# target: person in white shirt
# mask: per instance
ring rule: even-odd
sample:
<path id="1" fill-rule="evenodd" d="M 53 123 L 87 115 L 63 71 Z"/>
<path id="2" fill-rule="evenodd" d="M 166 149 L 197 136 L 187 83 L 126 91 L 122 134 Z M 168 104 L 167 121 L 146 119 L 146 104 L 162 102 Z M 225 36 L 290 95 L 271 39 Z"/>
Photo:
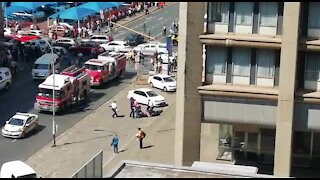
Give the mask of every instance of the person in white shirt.
<path id="1" fill-rule="evenodd" d="M 116 117 L 118 117 L 117 110 L 117 106 L 116 101 L 113 101 L 112 105 L 111 103 L 111 108 L 113 112 L 112 118 L 113 117 L 114 119 L 114 115 Z"/>

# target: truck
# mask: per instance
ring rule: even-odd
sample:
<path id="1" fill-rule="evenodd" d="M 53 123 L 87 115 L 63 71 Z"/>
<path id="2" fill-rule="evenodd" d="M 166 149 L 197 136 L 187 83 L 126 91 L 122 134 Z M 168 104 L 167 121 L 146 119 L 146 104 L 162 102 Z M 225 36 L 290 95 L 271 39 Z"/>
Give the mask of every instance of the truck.
<path id="1" fill-rule="evenodd" d="M 51 75 L 47 77 L 45 81 L 38 86 L 38 91 L 34 105 L 34 108 L 41 111 L 47 111 L 51 112 L 54 111 L 56 112 L 64 110 L 72 105 L 78 105 L 78 102 L 87 98 L 88 94 L 90 91 L 90 76 L 86 72 L 84 68 L 78 68 L 73 65 L 64 70 L 59 74 Z M 55 107 L 53 110 L 53 89 L 54 87 L 55 93 Z M 54 81 L 52 80 L 54 75 Z M 55 83 L 53 87 L 53 83 Z"/>
<path id="2" fill-rule="evenodd" d="M 90 85 L 93 86 L 100 86 L 105 83 L 120 76 L 125 70 L 126 66 L 126 56 L 122 53 L 116 53 L 110 54 L 109 52 L 105 52 L 105 53 L 100 54 L 97 59 L 91 59 L 85 62 L 85 70 L 90 76 Z"/>

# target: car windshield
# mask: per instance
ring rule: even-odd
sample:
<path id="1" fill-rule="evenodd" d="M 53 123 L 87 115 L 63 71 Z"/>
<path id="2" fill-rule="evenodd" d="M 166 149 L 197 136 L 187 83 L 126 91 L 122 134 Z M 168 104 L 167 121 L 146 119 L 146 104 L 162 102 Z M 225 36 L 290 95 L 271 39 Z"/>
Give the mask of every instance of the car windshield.
<path id="1" fill-rule="evenodd" d="M 96 71 L 98 70 L 102 70 L 104 68 L 102 66 L 87 64 L 85 64 L 85 69 Z"/>
<path id="2" fill-rule="evenodd" d="M 38 91 L 38 96 L 50 98 L 53 98 L 53 91 L 54 90 L 50 89 L 39 88 Z M 61 91 L 57 90 L 55 90 L 55 98 L 62 98 L 62 96 Z"/>
<path id="3" fill-rule="evenodd" d="M 34 64 L 34 69 L 49 69 L 49 65 L 47 64 Z"/>
<path id="4" fill-rule="evenodd" d="M 163 78 L 164 82 L 174 82 L 174 80 L 170 77 L 167 77 Z"/>
<path id="5" fill-rule="evenodd" d="M 12 118 L 9 122 L 8 124 L 16 126 L 23 126 L 24 122 L 24 120 L 20 119 Z"/>
<path id="6" fill-rule="evenodd" d="M 158 96 L 155 92 L 151 91 L 147 91 L 149 92 L 145 92 L 147 93 L 149 97 L 154 97 Z"/>

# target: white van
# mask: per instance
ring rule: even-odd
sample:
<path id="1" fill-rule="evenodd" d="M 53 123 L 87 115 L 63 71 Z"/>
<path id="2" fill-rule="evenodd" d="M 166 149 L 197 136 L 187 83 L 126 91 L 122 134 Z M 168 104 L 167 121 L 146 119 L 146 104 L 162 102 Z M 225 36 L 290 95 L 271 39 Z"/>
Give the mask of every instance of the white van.
<path id="1" fill-rule="evenodd" d="M 59 70 L 60 66 L 60 62 L 59 57 L 57 54 L 54 54 L 48 53 L 43 55 L 35 61 L 32 71 L 32 76 L 34 80 L 37 79 L 45 79 L 50 75 L 53 73 L 52 64 L 53 61 L 54 63 L 55 72 Z"/>
<path id="2" fill-rule="evenodd" d="M 4 67 L 0 67 L 0 90 L 5 89 L 5 90 L 9 90 L 10 87 L 12 82 L 12 78 L 11 73 L 9 69 L 9 68 Z"/>
<path id="3" fill-rule="evenodd" d="M 9 161 L 11 162 L 7 162 L 2 165 L 0 173 L 0 178 L 38 178 L 37 173 L 28 165 L 21 161 Z"/>

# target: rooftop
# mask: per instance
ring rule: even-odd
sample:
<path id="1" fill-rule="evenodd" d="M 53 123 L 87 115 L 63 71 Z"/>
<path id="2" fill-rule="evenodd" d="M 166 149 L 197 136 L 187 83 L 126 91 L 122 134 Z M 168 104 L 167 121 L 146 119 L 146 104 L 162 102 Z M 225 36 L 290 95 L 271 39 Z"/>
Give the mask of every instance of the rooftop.
<path id="1" fill-rule="evenodd" d="M 117 178 L 133 178 L 137 177 L 144 178 L 202 178 L 270 178 L 274 176 L 267 175 L 257 174 L 257 167 L 244 166 L 230 165 L 210 163 L 195 162 L 191 167 L 183 166 L 166 165 L 164 164 L 148 163 L 133 161 L 123 161 L 106 177 Z"/>

